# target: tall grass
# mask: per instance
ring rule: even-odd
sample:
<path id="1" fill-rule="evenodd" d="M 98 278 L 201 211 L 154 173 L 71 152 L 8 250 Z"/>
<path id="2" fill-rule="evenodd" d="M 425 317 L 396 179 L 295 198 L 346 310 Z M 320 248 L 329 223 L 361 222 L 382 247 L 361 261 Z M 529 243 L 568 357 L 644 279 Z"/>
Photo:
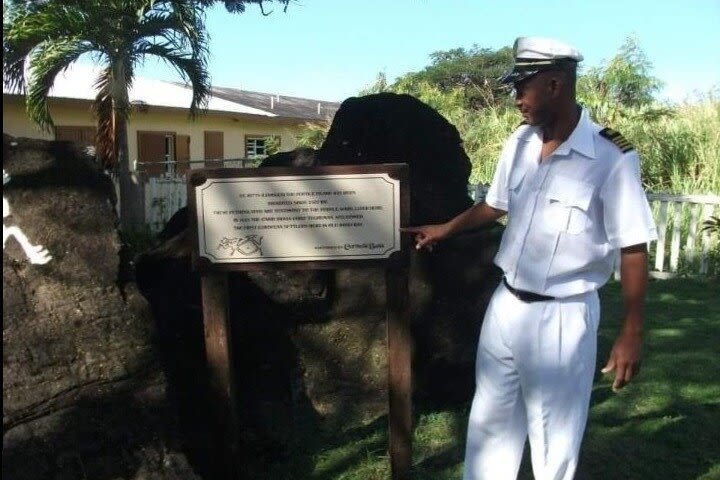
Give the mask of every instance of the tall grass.
<path id="1" fill-rule="evenodd" d="M 670 114 L 652 121 L 630 116 L 618 120 L 615 128 L 621 131 L 636 147 L 641 156 L 643 178 L 647 189 L 651 192 L 720 194 L 720 100 L 711 98 L 701 103 L 680 105 L 670 110 Z"/>
<path id="2" fill-rule="evenodd" d="M 619 131 L 632 142 L 640 156 L 643 180 L 647 191 L 655 193 L 698 194 L 720 194 L 720 99 L 711 98 L 697 104 L 687 104 L 661 109 L 665 113 L 656 118 L 641 114 L 628 114 L 615 119 L 611 124 L 600 119 L 596 121 Z M 445 110 L 439 108 L 439 112 L 458 128 L 473 166 L 470 183 L 490 183 L 503 143 L 520 122 L 520 115 L 514 110 L 499 108 L 487 108 L 477 111 L 453 109 Z"/>
<path id="3" fill-rule="evenodd" d="M 643 177 L 647 191 L 657 193 L 720 193 L 720 98 L 710 94 L 698 102 L 673 106 L 657 105 L 641 108 L 625 108 L 588 99 L 591 117 L 604 126 L 609 126 L 619 131 L 634 144 L 641 157 Z M 396 92 L 412 94 L 435 109 L 457 128 L 473 166 L 469 183 L 490 183 L 502 146 L 509 135 L 520 124 L 521 118 L 516 109 L 493 106 L 477 110 L 468 108 L 465 90 L 460 89 L 442 90 L 436 86 L 421 82 L 401 82 L 391 89 Z"/>
<path id="4" fill-rule="evenodd" d="M 696 103 L 667 106 L 658 104 L 634 109 L 587 99 L 591 116 L 600 124 L 620 131 L 635 147 L 641 158 L 642 176 L 647 191 L 653 193 L 720 194 L 720 96 L 709 94 Z M 495 106 L 478 109 L 468 108 L 467 94 L 462 88 L 443 90 L 429 83 L 405 80 L 387 89 L 397 93 L 409 93 L 434 108 L 458 129 L 466 151 L 473 165 L 469 183 L 490 184 L 503 144 L 513 130 L 520 124 L 521 116 L 514 108 Z M 327 129 L 323 128 L 308 129 L 302 144 L 317 147 L 321 144 Z"/>
<path id="5" fill-rule="evenodd" d="M 495 108 L 486 108 L 461 117 L 455 124 L 464 142 L 464 146 L 472 162 L 472 169 L 469 183 L 474 184 L 480 183 L 487 184 L 491 181 L 504 143 L 511 132 L 520 124 L 521 118 L 518 112 L 514 110 Z"/>

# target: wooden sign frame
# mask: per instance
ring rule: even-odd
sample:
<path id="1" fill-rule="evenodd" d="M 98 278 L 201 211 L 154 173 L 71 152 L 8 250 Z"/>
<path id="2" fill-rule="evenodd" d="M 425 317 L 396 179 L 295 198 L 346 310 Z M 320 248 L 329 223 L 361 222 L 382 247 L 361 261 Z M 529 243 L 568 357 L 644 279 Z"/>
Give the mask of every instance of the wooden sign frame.
<path id="1" fill-rule="evenodd" d="M 235 271 L 332 269 L 345 268 L 385 267 L 386 272 L 388 375 L 389 429 L 389 452 L 393 480 L 409 480 L 410 474 L 412 445 L 411 388 L 411 341 L 409 311 L 408 275 L 411 240 L 408 236 L 400 236 L 401 248 L 383 259 L 285 261 L 242 263 L 213 263 L 199 254 L 198 218 L 196 188 L 210 179 L 293 177 L 364 174 L 386 174 L 391 178 L 400 181 L 399 205 L 400 227 L 407 226 L 410 206 L 409 167 L 405 164 L 375 164 L 338 166 L 199 169 L 188 172 L 188 201 L 190 230 L 193 242 L 192 259 L 193 267 L 201 273 L 201 283 L 206 354 L 209 378 L 210 398 L 218 429 L 222 434 L 224 476 L 229 479 L 237 478 L 240 460 L 237 402 L 238 390 L 234 380 L 232 343 L 228 312 L 228 273 Z"/>

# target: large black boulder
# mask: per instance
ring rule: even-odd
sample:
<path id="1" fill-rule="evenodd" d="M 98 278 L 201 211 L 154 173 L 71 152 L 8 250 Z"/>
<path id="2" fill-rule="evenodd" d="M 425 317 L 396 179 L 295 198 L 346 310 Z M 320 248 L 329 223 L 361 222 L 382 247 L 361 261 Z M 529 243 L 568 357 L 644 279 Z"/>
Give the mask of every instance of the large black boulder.
<path id="1" fill-rule="evenodd" d="M 317 153 L 317 163 L 323 165 L 359 165 L 385 163 L 407 163 L 410 168 L 410 182 L 411 204 L 410 224 L 415 225 L 444 222 L 468 208 L 473 203 L 466 190 L 471 169 L 471 163 L 462 146 L 462 141 L 456 128 L 434 109 L 408 94 L 380 93 L 365 96 L 347 98 L 341 105 L 335 116 L 323 145 Z"/>
<path id="2" fill-rule="evenodd" d="M 32 264 L 15 238 L 9 238 L 3 249 L 3 447 L 2 478 L 19 480 L 52 479 L 60 480 L 153 478 L 158 479 L 197 478 L 180 447 L 177 418 L 155 343 L 156 328 L 148 304 L 132 283 L 120 284 L 121 244 L 114 207 L 114 185 L 93 160 L 68 142 L 54 142 L 3 136 L 3 168 L 12 178 L 3 188 L 3 196 L 12 208 L 3 225 L 19 227 L 33 244 L 42 244 L 52 257 L 46 264 Z"/>

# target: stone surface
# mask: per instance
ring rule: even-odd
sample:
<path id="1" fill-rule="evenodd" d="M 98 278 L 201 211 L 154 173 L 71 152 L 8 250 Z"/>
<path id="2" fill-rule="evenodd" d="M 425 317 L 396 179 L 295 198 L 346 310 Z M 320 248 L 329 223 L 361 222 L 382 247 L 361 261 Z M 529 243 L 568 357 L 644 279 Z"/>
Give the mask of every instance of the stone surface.
<path id="1" fill-rule="evenodd" d="M 11 206 L 12 215 L 3 222 L 20 226 L 32 243 L 44 245 L 53 257 L 46 265 L 32 265 L 13 237 L 9 239 L 3 255 L 3 478 L 19 479 L 194 478 L 194 474 L 180 450 L 174 409 L 168 399 L 167 384 L 153 341 L 155 326 L 147 303 L 132 283 L 118 285 L 120 241 L 114 209 L 114 190 L 110 179 L 94 165 L 93 160 L 65 143 L 3 137 L 3 167 L 13 177 L 2 191 Z"/>

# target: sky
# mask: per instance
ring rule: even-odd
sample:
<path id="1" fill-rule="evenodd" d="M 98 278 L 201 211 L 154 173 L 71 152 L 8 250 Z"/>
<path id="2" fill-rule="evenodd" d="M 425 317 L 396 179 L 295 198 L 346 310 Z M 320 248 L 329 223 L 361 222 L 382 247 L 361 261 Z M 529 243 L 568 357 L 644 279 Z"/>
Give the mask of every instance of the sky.
<path id="1" fill-rule="evenodd" d="M 210 37 L 210 72 L 213 85 L 330 101 L 341 101 L 372 85 L 381 71 L 391 81 L 408 72 L 421 70 L 429 64 L 431 52 L 476 46 L 495 49 L 511 45 L 516 37 L 534 35 L 555 38 L 575 46 L 584 55 L 583 68 L 600 66 L 615 55 L 628 37 L 635 37 L 653 66 L 651 74 L 665 83 L 659 98 L 682 101 L 720 87 L 720 0 L 546 0 L 540 1 L 452 0 L 292 0 L 285 13 L 280 4 L 266 3 L 265 10 L 273 13 L 264 17 L 257 6 L 250 5 L 244 14 L 229 14 L 221 4 L 208 11 L 207 26 Z M 156 79 L 178 81 L 177 74 L 171 69 L 155 62 L 147 62 L 136 74 Z"/>

